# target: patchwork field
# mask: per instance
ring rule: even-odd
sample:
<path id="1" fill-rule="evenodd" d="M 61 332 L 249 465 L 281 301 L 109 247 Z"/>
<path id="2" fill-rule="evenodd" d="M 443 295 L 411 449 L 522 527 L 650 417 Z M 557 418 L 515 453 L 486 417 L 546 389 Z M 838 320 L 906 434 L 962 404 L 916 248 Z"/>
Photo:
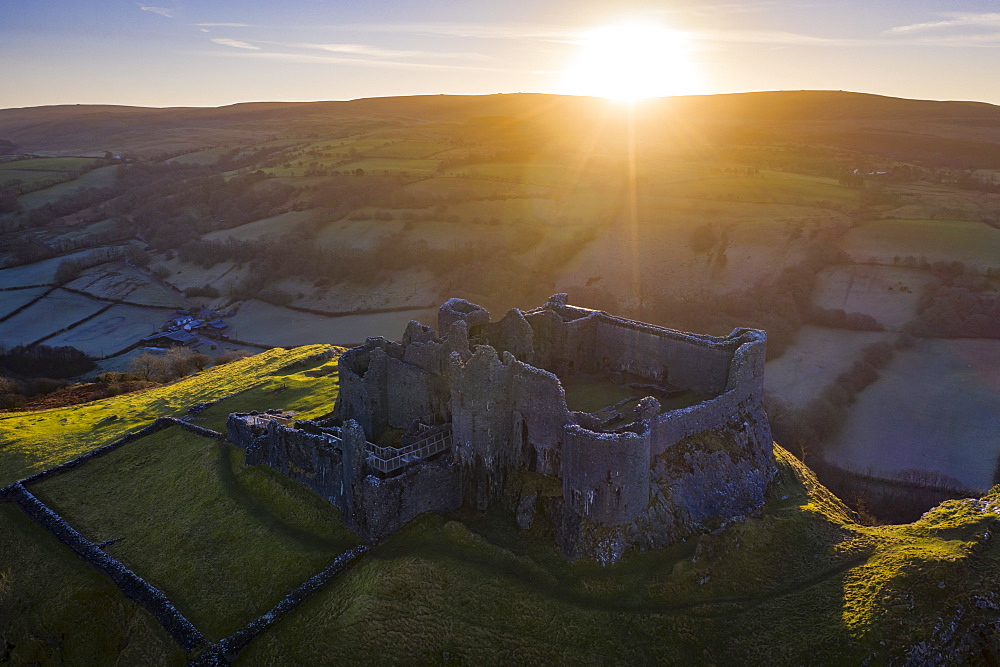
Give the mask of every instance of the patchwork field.
<path id="1" fill-rule="evenodd" d="M 840 374 L 848 370 L 859 357 L 862 348 L 879 341 L 890 340 L 893 334 L 886 332 L 862 332 L 813 326 L 809 325 L 802 328 L 798 333 L 793 344 L 778 358 L 767 363 L 765 374 L 765 391 L 792 408 L 802 408 L 815 397 Z"/>
<path id="2" fill-rule="evenodd" d="M 854 261 L 884 264 L 893 264 L 896 258 L 904 259 L 909 256 L 919 259 L 924 258 L 930 263 L 960 261 L 970 268 L 980 271 L 1000 268 L 1000 230 L 988 226 L 980 222 L 933 220 L 879 220 L 864 223 L 853 229 L 841 239 L 841 245 L 849 254 Z"/>
<path id="3" fill-rule="evenodd" d="M 880 371 L 880 379 L 861 393 L 838 437 L 826 446 L 824 456 L 831 463 L 851 470 L 891 476 L 915 469 L 930 474 L 939 473 L 964 487 L 982 491 L 992 486 L 1000 452 L 1000 340 L 919 340 L 913 349 L 898 353 L 889 366 Z"/>
<path id="4" fill-rule="evenodd" d="M 406 186 L 407 190 L 416 193 L 445 198 L 463 197 L 473 199 L 488 199 L 501 196 L 537 197 L 547 194 L 550 190 L 545 187 L 459 177 L 450 177 L 438 176 L 433 178 L 420 180 Z"/>
<path id="5" fill-rule="evenodd" d="M 20 289 L 0 292 L 0 318 L 5 317 L 14 311 L 20 308 L 49 291 L 50 287 L 36 287 L 34 288 Z"/>
<path id="6" fill-rule="evenodd" d="M 841 309 L 848 313 L 855 312 L 871 315 L 887 329 L 897 331 L 916 317 L 919 299 L 927 283 L 933 279 L 927 271 L 896 266 L 852 265 L 837 265 L 821 272 L 814 294 L 814 305 L 827 309 Z"/>
<path id="7" fill-rule="evenodd" d="M 81 277 L 66 286 L 101 298 L 125 301 L 142 305 L 182 308 L 190 305 L 190 301 L 181 294 L 162 285 L 151 278 L 146 272 L 119 262 L 112 265 L 105 265 L 85 272 Z"/>
<path id="8" fill-rule="evenodd" d="M 56 290 L 43 299 L 7 320 L 0 322 L 0 345 L 10 346 L 30 344 L 75 322 L 96 313 L 107 304 L 97 300 L 60 290 Z"/>
<path id="9" fill-rule="evenodd" d="M 229 334 L 232 338 L 260 344 L 289 346 L 325 342 L 336 345 L 360 344 L 368 337 L 381 335 L 393 340 L 399 340 L 409 320 L 436 321 L 436 309 L 417 309 L 391 313 L 354 315 L 332 318 L 294 311 L 258 301 L 242 302 L 237 316 L 229 319 L 231 327 Z"/>

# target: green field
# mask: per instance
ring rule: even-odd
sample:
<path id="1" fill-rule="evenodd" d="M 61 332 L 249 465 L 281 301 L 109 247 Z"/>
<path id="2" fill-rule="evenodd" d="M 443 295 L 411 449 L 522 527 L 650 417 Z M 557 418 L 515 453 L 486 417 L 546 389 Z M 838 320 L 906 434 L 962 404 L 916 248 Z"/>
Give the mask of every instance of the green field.
<path id="1" fill-rule="evenodd" d="M 205 234 L 202 238 L 206 240 L 224 240 L 230 238 L 235 238 L 241 240 L 256 240 L 266 235 L 281 236 L 295 230 L 298 225 L 311 220 L 316 215 L 316 211 L 294 211 L 259 220 L 235 227 Z"/>
<path id="2" fill-rule="evenodd" d="M 1000 452 L 1000 340 L 919 340 L 914 348 L 899 353 L 889 365 L 880 371 L 880 379 L 860 393 L 841 432 L 824 450 L 825 459 L 843 468 L 889 477 L 910 470 L 937 473 L 957 481 L 958 485 L 977 490 L 987 490 L 994 482 L 994 473 Z"/>
<path id="3" fill-rule="evenodd" d="M 852 230 L 842 239 L 841 244 L 854 261 L 892 264 L 896 258 L 904 259 L 909 256 L 919 260 L 923 258 L 930 263 L 960 261 L 970 268 L 978 271 L 1000 268 L 1000 231 L 979 222 L 936 220 L 878 220 L 864 223 Z"/>
<path id="4" fill-rule="evenodd" d="M 114 165 L 91 170 L 73 180 L 20 196 L 18 200 L 22 207 L 29 210 L 43 205 L 55 199 L 75 192 L 80 189 L 89 188 L 99 188 L 111 186 L 114 182 L 114 177 L 119 165 Z"/>
<path id="5" fill-rule="evenodd" d="M 762 203 L 776 203 L 812 205 L 817 202 L 829 202 L 846 205 L 856 205 L 858 200 L 857 192 L 840 186 L 835 179 L 771 171 L 763 171 L 761 177 L 731 176 L 704 177 L 665 187 L 665 191 L 675 196 L 702 199 L 723 199 Z"/>
<path id="6" fill-rule="evenodd" d="M 76 457 L 153 421 L 160 416 L 183 415 L 188 408 L 196 403 L 214 400 L 255 387 L 286 366 L 328 349 L 329 345 L 314 345 L 287 350 L 273 349 L 259 355 L 206 370 L 168 385 L 142 392 L 118 396 L 87 404 L 35 412 L 13 413 L 0 416 L 0 486 Z M 279 394 L 275 394 L 268 407 L 282 407 Z"/>
<path id="7" fill-rule="evenodd" d="M 284 476 L 265 467 L 245 467 L 243 450 L 189 433 L 175 427 L 143 439 L 90 462 L 83 468 L 44 481 L 31 490 L 92 541 L 121 538 L 105 550 L 166 594 L 196 626 L 214 640 L 227 636 L 277 603 L 286 594 L 328 564 L 334 555 L 357 543 L 355 536 L 342 525 L 339 512 L 330 504 Z"/>
<path id="8" fill-rule="evenodd" d="M 126 598 L 108 578 L 80 559 L 11 503 L 0 503 L 0 602 L 0 633 L 6 641 L 4 660 L 13 664 L 102 664 L 185 665 L 184 653 L 155 619 L 138 604 Z"/>

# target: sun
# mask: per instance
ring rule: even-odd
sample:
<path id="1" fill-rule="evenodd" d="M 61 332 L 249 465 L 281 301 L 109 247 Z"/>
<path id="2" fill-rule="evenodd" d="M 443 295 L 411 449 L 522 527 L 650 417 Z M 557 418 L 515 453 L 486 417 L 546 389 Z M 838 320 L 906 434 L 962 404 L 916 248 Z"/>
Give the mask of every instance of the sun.
<path id="1" fill-rule="evenodd" d="M 566 71 L 562 89 L 565 94 L 594 96 L 625 100 L 697 93 L 700 87 L 699 81 L 690 57 L 691 46 L 690 39 L 683 33 L 662 27 L 639 25 L 617 25 L 594 29 L 580 36 L 580 54 Z"/>

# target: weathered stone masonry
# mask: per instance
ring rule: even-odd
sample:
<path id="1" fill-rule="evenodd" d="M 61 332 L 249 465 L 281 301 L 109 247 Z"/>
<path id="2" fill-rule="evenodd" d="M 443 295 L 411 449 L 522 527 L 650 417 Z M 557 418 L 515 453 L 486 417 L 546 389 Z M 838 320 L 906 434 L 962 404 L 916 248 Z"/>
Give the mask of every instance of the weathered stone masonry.
<path id="1" fill-rule="evenodd" d="M 247 448 L 247 463 L 266 463 L 305 483 L 343 510 L 347 524 L 367 539 L 379 539 L 425 510 L 450 511 L 465 503 L 483 510 L 516 492 L 507 482 L 510 474 L 528 470 L 560 479 L 563 497 L 544 509 L 553 522 L 557 539 L 569 555 L 616 559 L 623 548 L 658 546 L 741 517 L 760 505 L 774 471 L 770 431 L 761 406 L 766 334 L 741 328 L 724 337 L 694 335 L 568 305 L 565 295 L 554 295 L 544 306 L 523 312 L 514 308 L 495 323 L 484 308 L 460 299 L 449 299 L 439 310 L 438 331 L 412 321 L 399 344 L 377 337 L 345 353 L 339 361 L 341 385 L 333 419 L 323 423 L 282 424 L 272 415 L 232 415 L 229 424 L 229 440 Z M 635 392 L 634 408 L 625 416 L 612 406 L 591 413 L 570 410 L 564 383 L 581 379 Z M 665 410 L 662 404 L 685 392 L 698 397 L 685 407 Z M 700 446 L 710 434 L 725 446 Z"/>

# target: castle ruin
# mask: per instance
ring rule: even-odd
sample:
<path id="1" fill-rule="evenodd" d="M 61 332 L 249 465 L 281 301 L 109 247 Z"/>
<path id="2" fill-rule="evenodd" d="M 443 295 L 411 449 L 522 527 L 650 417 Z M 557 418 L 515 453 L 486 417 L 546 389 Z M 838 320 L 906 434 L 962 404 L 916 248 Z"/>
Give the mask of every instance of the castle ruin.
<path id="1" fill-rule="evenodd" d="M 613 563 L 629 548 L 657 548 L 740 519 L 763 504 L 765 491 L 775 472 L 770 429 L 761 404 L 766 335 L 760 330 L 737 329 L 725 337 L 695 335 L 569 305 L 565 294 L 554 295 L 541 307 L 526 311 L 512 309 L 495 323 L 485 309 L 462 299 L 449 299 L 438 311 L 438 330 L 411 321 L 400 343 L 378 337 L 344 353 L 339 361 L 340 393 L 331 419 L 319 423 L 288 420 L 270 414 L 230 415 L 229 440 L 246 448 L 247 464 L 267 464 L 306 484 L 342 510 L 346 524 L 367 540 L 381 539 L 425 511 L 451 512 L 464 504 L 483 510 L 505 502 L 523 529 L 543 515 L 566 555 Z"/>

